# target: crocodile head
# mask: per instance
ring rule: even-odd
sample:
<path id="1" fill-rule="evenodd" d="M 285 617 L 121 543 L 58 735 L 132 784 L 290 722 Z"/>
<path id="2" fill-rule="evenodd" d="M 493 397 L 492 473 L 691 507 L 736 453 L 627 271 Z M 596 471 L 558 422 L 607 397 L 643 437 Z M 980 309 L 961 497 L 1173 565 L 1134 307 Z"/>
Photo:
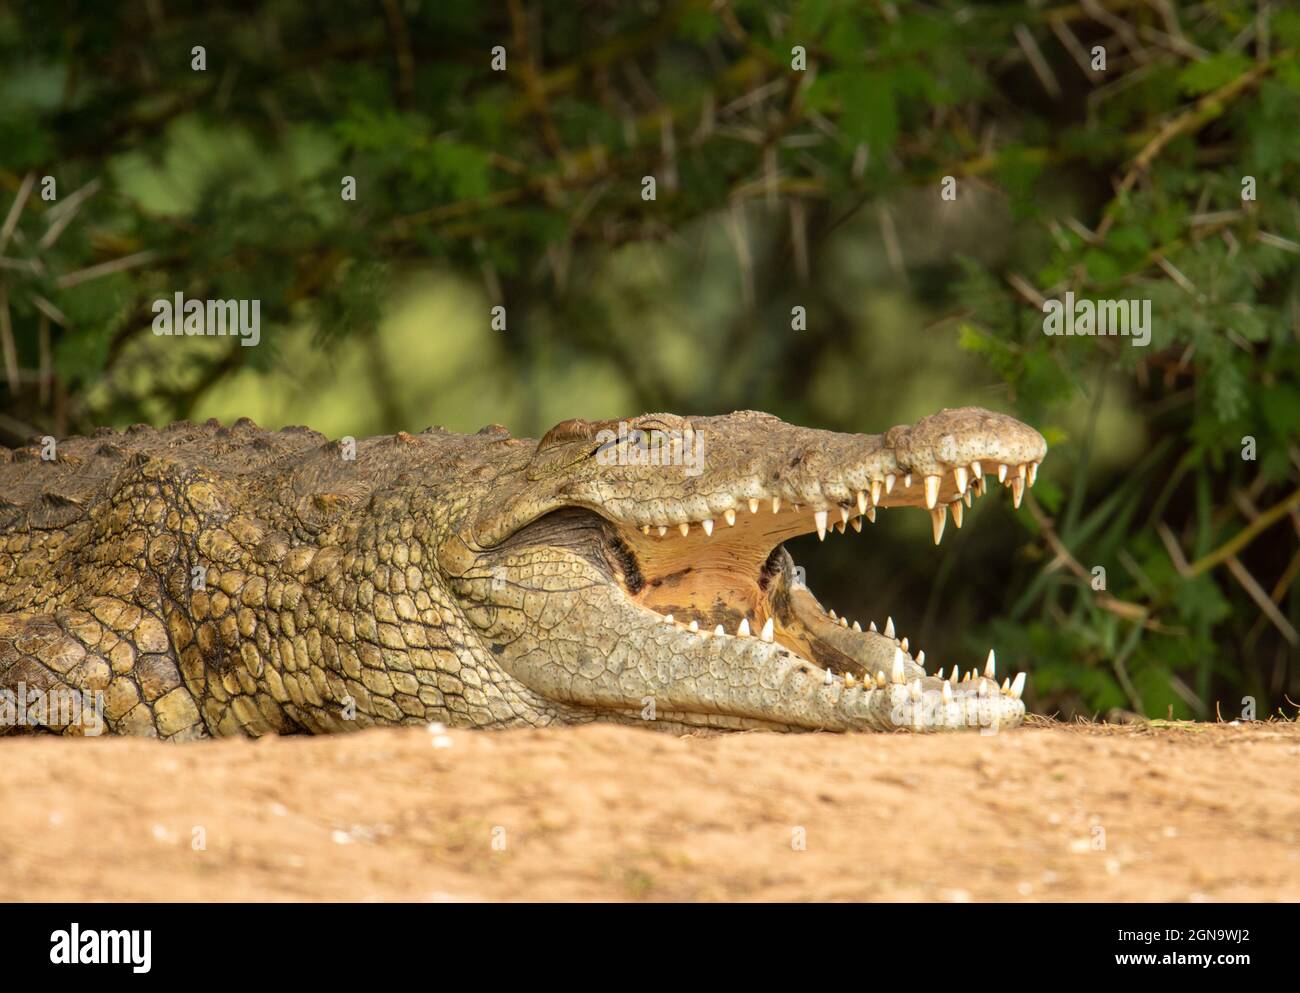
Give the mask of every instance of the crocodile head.
<path id="1" fill-rule="evenodd" d="M 656 720 L 667 726 L 848 730 L 857 729 L 1007 727 L 1023 720 L 1023 675 L 997 683 L 992 651 L 983 667 L 926 674 L 924 653 L 915 654 L 890 622 L 864 629 L 822 609 L 782 542 L 808 532 L 858 531 L 883 508 L 914 507 L 932 515 L 936 543 L 950 515 L 960 527 L 964 506 L 995 480 L 1010 487 L 1017 507 L 1047 448 L 1040 433 L 1007 416 L 976 408 L 950 409 L 879 435 L 846 434 L 794 426 L 758 411 L 692 418 L 653 413 L 624 422 L 564 421 L 528 450 L 519 450 L 438 550 L 439 565 L 478 636 L 503 669 L 546 699 L 594 717 Z"/>

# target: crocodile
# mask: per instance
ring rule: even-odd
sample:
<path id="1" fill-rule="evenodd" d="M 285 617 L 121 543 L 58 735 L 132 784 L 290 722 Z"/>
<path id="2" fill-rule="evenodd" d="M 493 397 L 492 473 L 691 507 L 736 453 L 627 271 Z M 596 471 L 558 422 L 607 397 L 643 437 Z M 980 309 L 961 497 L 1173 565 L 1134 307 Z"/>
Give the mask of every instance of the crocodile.
<path id="1" fill-rule="evenodd" d="M 663 413 L 615 421 L 565 420 L 538 440 L 515 438 L 499 424 L 466 436 L 441 429 L 337 442 L 302 426 L 267 432 L 250 421 L 138 425 L 0 451 L 0 733 L 131 734 L 180 741 L 216 736 L 323 733 L 397 724 L 491 728 L 615 721 L 678 731 L 761 729 L 796 731 L 1002 729 L 1024 720 L 1024 674 L 997 682 L 996 662 L 932 673 L 890 620 L 865 628 L 823 608 L 783 544 L 798 535 L 858 532 L 884 508 L 917 507 L 931 514 L 936 544 L 947 522 L 998 479 L 1018 506 L 1047 449 L 1041 434 L 1010 416 L 970 407 L 946 410 L 875 436 L 799 427 L 755 410 L 695 418 Z"/>

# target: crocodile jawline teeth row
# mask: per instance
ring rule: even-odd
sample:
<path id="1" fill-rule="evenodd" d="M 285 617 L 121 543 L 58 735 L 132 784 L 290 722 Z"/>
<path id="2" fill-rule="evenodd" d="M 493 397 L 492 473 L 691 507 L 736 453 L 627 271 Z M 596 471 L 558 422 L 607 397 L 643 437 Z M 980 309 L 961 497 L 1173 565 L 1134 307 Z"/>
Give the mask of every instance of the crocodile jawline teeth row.
<path id="1" fill-rule="evenodd" d="M 962 677 L 960 667 L 954 666 L 950 676 L 945 680 L 941 666 L 935 677 L 942 682 L 945 702 L 951 702 L 953 690 L 972 692 L 981 698 L 998 694 L 1020 699 L 1027 679 L 1024 671 L 1011 678 L 1004 679 L 1000 687 L 996 680 L 996 661 L 994 649 L 989 649 L 982 675 L 973 667 Z M 925 652 L 920 650 L 914 658 L 908 655 L 909 640 L 905 637 L 898 640 L 890 673 L 878 669 L 873 680 L 869 673 L 862 681 L 862 685 L 880 688 L 893 684 L 918 688 L 922 685 L 919 677 L 909 681 L 906 676 L 906 664 L 909 659 L 925 670 Z M 755 636 L 748 618 L 742 618 L 734 635 L 729 635 L 721 623 L 711 631 L 712 636 L 745 638 L 756 637 L 767 644 L 775 641 L 774 619 L 769 616 Z M 828 686 L 838 682 L 848 689 L 858 684 L 852 672 L 836 673 L 829 667 L 824 670 L 824 681 Z M 688 632 L 709 636 L 710 632 L 702 630 L 697 620 L 691 620 L 685 627 Z M 894 639 L 894 625 L 891 617 L 886 620 L 883 636 Z M 848 627 L 848 621 L 831 610 L 828 615 L 842 626 Z M 672 613 L 663 615 L 663 623 L 679 625 Z M 875 623 L 871 621 L 868 631 L 879 634 Z M 853 631 L 862 632 L 860 625 L 855 621 L 852 625 Z"/>
<path id="2" fill-rule="evenodd" d="M 924 505 L 930 514 L 935 545 L 940 544 L 950 510 L 957 529 L 962 527 L 965 507 L 971 506 L 972 495 L 981 496 L 987 491 L 987 481 L 982 463 L 977 461 L 968 466 L 955 466 L 952 473 L 958 499 L 942 504 L 938 503 L 944 477 L 934 474 L 923 476 Z M 844 534 L 848 524 L 861 533 L 863 517 L 874 524 L 882 493 L 892 495 L 899 481 L 895 474 L 887 474 L 882 480 L 872 480 L 869 488 L 856 491 L 856 503 L 838 503 L 813 510 L 813 527 L 822 541 L 831 530 Z M 1026 485 L 1032 487 L 1036 480 L 1038 461 L 1013 465 L 998 463 L 996 472 L 999 482 L 1011 489 L 1014 508 L 1020 507 Z M 639 528 L 643 535 L 667 538 L 676 534 L 688 538 L 694 524 L 709 538 L 715 533 L 715 518 L 704 518 L 699 520 L 643 525 Z M 728 508 L 720 514 L 728 527 L 736 527 L 737 515 L 735 508 Z M 750 515 L 760 513 L 760 499 L 750 497 L 746 502 Z M 914 486 L 913 474 L 905 474 L 899 494 L 904 494 Z M 780 514 L 782 507 L 782 497 L 771 497 L 771 513 Z M 796 512 L 803 509 L 804 504 L 794 503 L 789 508 Z M 840 519 L 836 521 L 831 518 L 832 509 L 837 511 Z"/>
<path id="3" fill-rule="evenodd" d="M 962 678 L 960 667 L 954 666 L 951 675 L 945 681 L 943 666 L 938 669 L 936 678 L 957 687 L 975 681 L 979 693 L 982 697 L 991 687 L 1006 695 L 1021 698 L 1026 680 L 1026 674 L 1022 672 L 1011 678 L 1005 679 L 999 688 L 996 679 L 996 659 L 994 649 L 989 649 L 982 675 L 973 666 Z M 905 667 L 909 659 L 924 670 L 926 666 L 925 652 L 920 649 L 914 657 L 909 655 L 909 638 L 896 639 L 893 619 L 888 617 L 883 632 L 878 630 L 875 622 L 869 622 L 868 631 L 895 640 L 897 644 L 891 671 L 888 675 L 882 670 L 877 672 L 874 681 L 879 687 L 889 683 L 906 684 Z M 852 672 L 836 673 L 828 667 L 826 679 L 828 684 L 837 679 L 850 687 L 856 684 Z M 828 616 L 842 627 L 851 627 L 847 619 L 830 610 Z M 851 626 L 852 631 L 862 632 L 860 624 L 855 620 Z M 869 675 L 863 683 L 872 682 Z"/>

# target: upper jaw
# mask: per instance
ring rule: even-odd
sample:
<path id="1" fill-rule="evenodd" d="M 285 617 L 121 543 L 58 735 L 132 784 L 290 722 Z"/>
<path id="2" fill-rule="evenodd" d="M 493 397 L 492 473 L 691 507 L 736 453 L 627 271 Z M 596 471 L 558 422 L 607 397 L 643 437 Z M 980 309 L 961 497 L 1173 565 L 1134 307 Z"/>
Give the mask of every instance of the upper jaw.
<path id="1" fill-rule="evenodd" d="M 1018 505 L 1023 482 L 1030 482 L 1047 446 L 1039 432 L 1006 415 L 971 407 L 940 411 L 909 426 L 896 426 L 882 435 L 848 434 L 789 425 L 769 415 L 746 411 L 718 417 L 683 418 L 657 414 L 631 420 L 675 429 L 693 456 L 680 463 L 640 464 L 617 449 L 607 453 L 617 457 L 597 463 L 591 447 L 596 440 L 570 430 L 558 440 L 543 439 L 524 471 L 527 485 L 510 493 L 494 492 L 470 526 L 470 542 L 487 549 L 539 516 L 565 506 L 585 507 L 615 523 L 654 536 L 699 528 L 705 533 L 763 507 L 776 512 L 797 506 L 825 514 L 827 527 L 885 506 L 950 506 L 979 474 L 997 474 L 1004 465 Z M 819 527 L 809 513 L 804 526 L 786 517 L 772 544 Z"/>
<path id="2" fill-rule="evenodd" d="M 808 439 L 791 460 L 773 467 L 767 479 L 753 473 L 716 485 L 710 493 L 685 491 L 681 496 L 634 501 L 615 499 L 590 509 L 640 535 L 631 537 L 636 545 L 683 538 L 760 545 L 763 554 L 787 539 L 815 531 L 823 538 L 829 530 L 861 529 L 863 518 L 875 523 L 877 509 L 909 506 L 925 508 L 931 513 L 937 545 L 950 510 L 958 528 L 974 496 L 985 494 L 989 476 L 1011 489 L 1014 504 L 1018 509 L 1026 486 L 1032 486 L 1047 446 L 1039 433 L 1011 418 L 975 408 L 963 408 L 920 420 L 915 428 L 895 428 L 882 437 L 809 432 L 826 438 Z M 811 440 L 826 442 L 813 450 Z"/>
<path id="3" fill-rule="evenodd" d="M 1018 507 L 1025 483 L 1031 483 L 1047 446 L 1040 433 L 1008 416 L 976 408 L 958 408 L 920 419 L 915 426 L 898 426 L 882 435 L 855 435 L 790 426 L 776 420 L 755 435 L 738 438 L 730 417 L 693 419 L 693 430 L 704 439 L 704 470 L 693 476 L 674 466 L 616 467 L 596 480 L 578 480 L 564 492 L 567 500 L 649 536 L 687 535 L 697 527 L 706 535 L 762 511 L 790 515 L 807 507 L 805 518 L 784 517 L 780 530 L 766 529 L 778 540 L 822 528 L 813 515 L 824 512 L 827 529 L 862 515 L 873 517 L 875 508 L 916 506 L 934 509 L 965 498 L 968 488 L 983 475 L 996 475 L 1011 487 Z"/>

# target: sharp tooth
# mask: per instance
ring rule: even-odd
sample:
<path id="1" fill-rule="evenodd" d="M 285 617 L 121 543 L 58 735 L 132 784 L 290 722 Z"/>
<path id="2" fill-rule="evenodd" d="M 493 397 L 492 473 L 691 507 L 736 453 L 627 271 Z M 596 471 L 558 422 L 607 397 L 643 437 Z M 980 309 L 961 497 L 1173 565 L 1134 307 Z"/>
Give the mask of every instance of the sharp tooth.
<path id="1" fill-rule="evenodd" d="M 668 615 L 664 615 L 664 621 L 670 624 L 674 623 L 674 615 L 670 614 L 666 614 Z"/>
<path id="2" fill-rule="evenodd" d="M 907 652 L 909 651 L 909 641 L 907 637 L 905 637 L 900 640 L 900 646 L 902 651 Z"/>
<path id="3" fill-rule="evenodd" d="M 885 637 L 891 638 L 895 638 L 895 631 L 893 622 L 891 616 L 888 616 L 883 633 Z"/>
<path id="4" fill-rule="evenodd" d="M 931 510 L 936 507 L 941 480 L 938 476 L 926 475 L 924 483 L 926 507 Z"/>
<path id="5" fill-rule="evenodd" d="M 971 471 L 974 478 L 978 481 L 982 480 L 983 473 L 980 461 L 977 460 L 972 462 L 971 467 Z"/>
<path id="6" fill-rule="evenodd" d="M 909 473 L 904 476 L 904 489 L 910 489 L 912 485 L 912 475 Z"/>
<path id="7" fill-rule="evenodd" d="M 994 650 L 990 648 L 986 661 L 984 672 L 985 677 L 992 679 L 995 678 L 996 668 L 996 663 Z"/>
<path id="8" fill-rule="evenodd" d="M 734 509 L 728 509 L 724 511 L 724 518 L 729 526 L 734 526 L 736 521 L 736 515 Z"/>
<path id="9" fill-rule="evenodd" d="M 818 535 L 820 540 L 824 540 L 826 534 L 828 514 L 826 510 L 821 510 L 814 513 L 814 518 Z"/>
<path id="10" fill-rule="evenodd" d="M 859 490 L 857 493 L 857 505 L 860 513 L 865 513 L 868 506 L 868 500 L 866 490 Z"/>
<path id="11" fill-rule="evenodd" d="M 701 522 L 701 526 L 706 534 L 706 536 L 711 536 L 714 528 L 714 523 L 712 519 L 705 519 Z"/>
<path id="12" fill-rule="evenodd" d="M 956 466 L 953 471 L 958 493 L 960 494 L 966 491 L 968 479 L 968 472 L 965 466 Z"/>
<path id="13" fill-rule="evenodd" d="M 972 506 L 973 493 L 977 492 L 978 487 L 983 484 L 975 483 L 963 496 L 963 500 L 967 508 Z"/>
<path id="14" fill-rule="evenodd" d="M 1013 496 L 1013 506 L 1017 509 L 1020 507 L 1023 497 L 1025 482 L 1022 478 L 1017 477 L 1012 480 L 1011 485 Z"/>
<path id="15" fill-rule="evenodd" d="M 896 684 L 900 684 L 904 683 L 905 677 L 905 670 L 904 657 L 903 653 L 900 649 L 896 649 L 892 665 L 891 681 Z"/>
<path id="16" fill-rule="evenodd" d="M 642 533 L 648 536 L 650 532 L 650 525 L 643 525 L 641 528 Z"/>
<path id="17" fill-rule="evenodd" d="M 1029 464 L 1028 473 L 1028 484 L 1032 487 L 1035 483 L 1039 463 L 1035 461 Z"/>
<path id="18" fill-rule="evenodd" d="M 989 695 L 989 688 L 991 684 L 986 680 L 978 680 L 978 683 L 976 689 L 978 697 L 984 698 Z M 992 684 L 995 688 L 996 688 L 996 684 Z"/>
<path id="19" fill-rule="evenodd" d="M 924 667 L 925 663 L 925 654 L 923 650 L 918 652 L 915 660 L 919 666 Z"/>
<path id="20" fill-rule="evenodd" d="M 1010 689 L 1010 695 L 1016 698 L 1020 698 L 1024 689 L 1026 681 L 1026 673 L 1020 672 L 1015 678 L 1011 684 Z"/>
<path id="21" fill-rule="evenodd" d="M 836 522 L 833 526 L 834 530 L 838 533 L 843 535 L 845 532 L 845 526 L 844 522 Z"/>
<path id="22" fill-rule="evenodd" d="M 1017 474 L 1021 480 L 1027 479 L 1027 464 L 1022 463 L 1017 466 Z"/>
<path id="23" fill-rule="evenodd" d="M 845 677 L 845 681 L 846 689 L 855 686 L 854 678 L 853 674 L 850 672 L 846 672 Z"/>
<path id="24" fill-rule="evenodd" d="M 886 677 L 884 672 L 881 670 L 876 673 L 875 683 L 878 688 L 884 688 L 887 683 Z"/>
<path id="25" fill-rule="evenodd" d="M 934 544 L 939 545 L 942 537 L 946 521 L 947 513 L 947 506 L 931 509 Z"/>
<path id="26" fill-rule="evenodd" d="M 1000 688 L 1001 693 L 1006 694 L 1009 692 L 1010 684 L 1010 678 L 1004 678 L 1003 682 Z"/>
<path id="27" fill-rule="evenodd" d="M 869 622 L 869 626 L 868 630 L 871 632 L 876 633 L 878 629 L 874 621 Z"/>
<path id="28" fill-rule="evenodd" d="M 962 683 L 969 682 L 974 674 L 975 674 L 975 670 L 973 669 L 968 671 L 962 679 Z"/>
<path id="29" fill-rule="evenodd" d="M 953 502 L 950 506 L 954 523 L 957 528 L 961 529 L 963 521 L 964 510 L 962 501 L 958 500 Z"/>
<path id="30" fill-rule="evenodd" d="M 714 634 L 717 635 L 725 635 L 725 630 L 722 624 L 720 624 L 715 627 Z"/>
<path id="31" fill-rule="evenodd" d="M 865 515 L 870 522 L 874 524 L 876 520 L 876 508 L 871 506 L 868 510 Z"/>
<path id="32" fill-rule="evenodd" d="M 858 621 L 854 621 L 852 625 L 852 630 L 861 633 L 862 630 Z"/>
<path id="33" fill-rule="evenodd" d="M 841 524 L 846 523 L 849 519 L 850 510 L 842 506 L 840 507 L 841 519 Z"/>
<path id="34" fill-rule="evenodd" d="M 832 620 L 837 620 L 838 616 L 832 608 L 829 612 L 829 616 L 830 616 Z"/>
<path id="35" fill-rule="evenodd" d="M 697 620 L 693 620 L 688 624 L 688 629 L 692 632 L 699 632 L 699 624 Z"/>
<path id="36" fill-rule="evenodd" d="M 859 516 L 852 518 L 850 523 L 856 532 L 860 533 L 862 530 L 862 518 Z"/>
<path id="37" fill-rule="evenodd" d="M 921 700 L 923 693 L 921 680 L 918 678 L 909 685 L 909 696 L 914 700 Z"/>
<path id="38" fill-rule="evenodd" d="M 884 482 L 884 491 L 886 494 L 890 494 L 895 483 L 897 477 L 891 473 L 885 475 Z"/>
<path id="39" fill-rule="evenodd" d="M 880 500 L 881 490 L 883 485 L 881 480 L 873 479 L 870 484 L 871 496 L 871 501 L 873 505 L 878 505 Z"/>
<path id="40" fill-rule="evenodd" d="M 950 683 L 944 682 L 942 688 L 942 699 L 945 704 L 950 704 L 954 702 L 954 699 Z"/>
<path id="41" fill-rule="evenodd" d="M 954 666 L 953 670 L 949 678 L 954 685 L 960 681 L 960 670 L 958 666 Z"/>
<path id="42" fill-rule="evenodd" d="M 759 509 L 759 501 L 755 498 L 750 498 L 748 501 L 748 507 L 751 514 L 757 514 Z"/>
<path id="43" fill-rule="evenodd" d="M 1008 469 L 1007 465 L 1003 464 L 999 464 L 997 472 L 999 483 L 1005 483 Z"/>
<path id="44" fill-rule="evenodd" d="M 772 502 L 772 513 L 779 513 L 781 504 L 781 499 L 778 495 L 778 497 L 773 497 Z"/>
<path id="45" fill-rule="evenodd" d="M 662 537 L 666 535 L 668 530 L 666 526 L 661 525 L 657 527 L 658 536 Z"/>
<path id="46" fill-rule="evenodd" d="M 847 619 L 842 616 L 839 620 L 840 626 L 847 628 L 848 624 Z"/>
<path id="47" fill-rule="evenodd" d="M 825 685 L 832 685 L 834 677 L 832 670 L 827 669 L 825 673 L 824 682 Z"/>
<path id="48" fill-rule="evenodd" d="M 766 621 L 760 633 L 761 640 L 769 643 L 774 641 L 774 621 L 771 616 Z"/>
<path id="49" fill-rule="evenodd" d="M 681 535 L 685 537 L 689 535 L 689 523 L 683 522 L 678 525 L 678 529 Z"/>
<path id="50" fill-rule="evenodd" d="M 737 636 L 750 636 L 750 627 L 747 619 L 742 619 L 737 629 Z"/>

